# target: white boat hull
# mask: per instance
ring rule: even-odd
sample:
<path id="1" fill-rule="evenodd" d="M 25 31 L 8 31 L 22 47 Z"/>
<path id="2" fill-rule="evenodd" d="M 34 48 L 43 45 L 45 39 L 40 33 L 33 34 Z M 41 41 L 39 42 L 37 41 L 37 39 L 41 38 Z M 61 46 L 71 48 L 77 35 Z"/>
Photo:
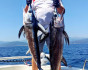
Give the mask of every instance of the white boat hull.
<path id="1" fill-rule="evenodd" d="M 32 70 L 32 66 L 24 65 L 1 65 L 0 68 L 0 70 Z M 83 69 L 73 67 L 69 67 L 61 66 L 61 70 L 81 70 Z M 42 66 L 43 70 L 50 70 L 50 65 L 44 65 L 46 66 Z"/>

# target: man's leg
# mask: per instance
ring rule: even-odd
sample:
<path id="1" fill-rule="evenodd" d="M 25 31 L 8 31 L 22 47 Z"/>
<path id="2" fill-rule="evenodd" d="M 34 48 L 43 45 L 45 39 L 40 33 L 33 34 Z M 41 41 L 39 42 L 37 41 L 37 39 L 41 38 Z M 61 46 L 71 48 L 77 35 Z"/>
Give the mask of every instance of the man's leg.
<path id="1" fill-rule="evenodd" d="M 60 63 L 59 70 L 61 70 L 61 65 Z"/>
<path id="2" fill-rule="evenodd" d="M 32 70 L 38 70 L 38 68 L 33 58 L 32 59 Z"/>
<path id="3" fill-rule="evenodd" d="M 45 40 L 44 40 L 40 43 L 39 41 L 39 47 L 40 55 L 42 51 L 43 53 L 43 49 L 45 42 Z M 37 38 L 40 40 L 41 36 L 41 35 Z"/>
<path id="4" fill-rule="evenodd" d="M 38 70 L 38 68 L 33 58 L 32 59 L 32 70 Z M 39 43 L 39 47 L 40 53 L 43 52 L 43 47 L 45 43 L 45 39 L 42 43 Z M 41 36 L 39 36 L 38 38 L 39 40 Z"/>

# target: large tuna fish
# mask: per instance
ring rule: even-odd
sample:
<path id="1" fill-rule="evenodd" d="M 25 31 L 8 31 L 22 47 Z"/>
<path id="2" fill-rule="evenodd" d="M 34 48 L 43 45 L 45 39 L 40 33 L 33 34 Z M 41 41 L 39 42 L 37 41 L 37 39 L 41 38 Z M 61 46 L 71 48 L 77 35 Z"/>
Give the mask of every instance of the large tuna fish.
<path id="1" fill-rule="evenodd" d="M 26 36 L 26 38 L 28 42 L 28 46 L 30 50 L 32 57 L 33 55 L 34 60 L 37 65 L 39 70 L 42 70 L 41 67 L 40 55 L 38 42 L 37 35 L 37 31 L 39 30 L 43 32 L 44 34 L 48 34 L 47 33 L 44 29 L 42 25 L 38 24 L 38 22 L 35 17 L 33 13 L 33 11 L 30 11 L 32 15 L 31 14 L 32 20 L 31 22 L 29 18 L 28 20 L 30 21 L 28 23 L 24 23 L 26 24 L 22 26 L 19 32 L 19 39 L 22 32 L 23 30 L 24 32 L 24 33 Z"/>
<path id="2" fill-rule="evenodd" d="M 50 58 L 51 70 L 60 70 L 61 61 L 63 58 L 62 59 L 63 53 L 62 55 L 63 51 L 64 39 L 64 37 L 66 41 L 69 45 L 69 39 L 67 34 L 64 30 L 64 25 L 61 27 L 59 27 L 57 23 L 56 26 L 53 20 L 52 23 L 50 25 L 50 48 L 49 46 L 50 54 Z M 60 26 L 63 24 L 59 24 Z"/>

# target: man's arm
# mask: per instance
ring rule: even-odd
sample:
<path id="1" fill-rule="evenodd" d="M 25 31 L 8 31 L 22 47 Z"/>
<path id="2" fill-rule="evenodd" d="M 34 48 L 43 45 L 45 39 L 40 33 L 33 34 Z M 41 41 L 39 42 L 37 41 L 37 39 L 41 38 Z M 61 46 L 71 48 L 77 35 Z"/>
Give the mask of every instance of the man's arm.
<path id="1" fill-rule="evenodd" d="M 32 0 L 26 0 L 26 5 L 25 9 L 24 9 L 26 13 L 27 13 L 29 6 L 30 3 L 31 5 Z"/>
<path id="2" fill-rule="evenodd" d="M 25 10 L 25 13 L 27 13 L 29 6 L 27 4 L 24 10 Z"/>
<path id="3" fill-rule="evenodd" d="M 59 4 L 60 4 L 58 8 L 57 7 L 57 12 L 60 14 L 64 14 L 65 13 L 65 9 L 61 1 L 62 0 L 59 0 Z"/>
<path id="4" fill-rule="evenodd" d="M 23 12 L 23 23 L 25 26 L 24 20 L 25 22 L 25 15 L 27 12 L 29 7 L 29 3 L 30 5 L 32 0 L 26 0 L 26 5 Z"/>
<path id="5" fill-rule="evenodd" d="M 61 7 L 57 8 L 57 12 L 60 14 L 64 14 L 65 12 L 65 8 L 63 6 L 59 6 Z"/>
<path id="6" fill-rule="evenodd" d="M 25 9 L 24 9 L 26 13 L 27 13 L 29 6 L 30 3 L 31 5 L 32 0 L 26 0 L 26 5 Z"/>

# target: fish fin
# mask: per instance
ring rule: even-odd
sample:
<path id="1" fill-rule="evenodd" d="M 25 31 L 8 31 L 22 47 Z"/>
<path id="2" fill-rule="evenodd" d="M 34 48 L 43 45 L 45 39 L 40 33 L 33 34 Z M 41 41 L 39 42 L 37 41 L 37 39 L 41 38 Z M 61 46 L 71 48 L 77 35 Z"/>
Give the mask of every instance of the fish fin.
<path id="1" fill-rule="evenodd" d="M 41 44 L 49 35 L 49 33 L 45 34 L 47 35 L 43 34 L 42 35 L 39 41 Z"/>
<path id="2" fill-rule="evenodd" d="M 65 58 L 62 56 L 62 58 L 61 62 L 63 62 L 65 66 L 67 66 L 67 62 Z"/>
<path id="3" fill-rule="evenodd" d="M 19 39 L 24 28 L 24 26 L 22 26 L 19 31 L 18 36 Z"/>
<path id="4" fill-rule="evenodd" d="M 48 33 L 42 25 L 38 23 L 38 30 L 39 30 L 46 35 Z"/>
<path id="5" fill-rule="evenodd" d="M 70 45 L 69 44 L 69 38 L 67 33 L 65 32 L 67 31 L 63 31 L 63 33 L 65 37 L 66 44 Z"/>
<path id="6" fill-rule="evenodd" d="M 46 57 L 50 63 L 50 59 L 47 55 Z"/>

